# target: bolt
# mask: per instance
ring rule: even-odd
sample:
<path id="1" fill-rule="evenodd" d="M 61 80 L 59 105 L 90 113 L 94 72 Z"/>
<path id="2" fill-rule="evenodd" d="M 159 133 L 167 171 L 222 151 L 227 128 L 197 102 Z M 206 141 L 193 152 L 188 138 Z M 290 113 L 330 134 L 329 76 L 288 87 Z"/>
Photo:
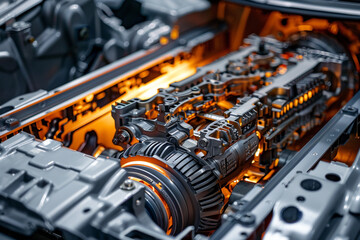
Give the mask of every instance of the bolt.
<path id="1" fill-rule="evenodd" d="M 114 143 L 112 144 L 118 145 L 120 143 L 128 143 L 130 140 L 130 135 L 127 131 L 123 130 L 121 130 L 117 133 L 116 133 L 112 141 Z"/>
<path id="2" fill-rule="evenodd" d="M 13 23 L 9 29 L 11 31 L 20 31 L 30 28 L 31 25 L 29 25 L 31 24 L 23 21 L 19 21 L 14 23 Z"/>
<path id="3" fill-rule="evenodd" d="M 242 225 L 250 226 L 248 225 L 253 225 L 255 222 L 255 216 L 253 214 L 249 213 L 244 213 L 246 214 L 241 215 L 239 219 L 239 220 Z"/>
<path id="4" fill-rule="evenodd" d="M 134 182 L 132 180 L 128 179 L 127 180 L 126 179 L 120 187 L 121 189 L 129 191 L 135 188 Z"/>
<path id="5" fill-rule="evenodd" d="M 124 142 L 128 142 L 128 141 L 130 138 L 130 136 L 127 131 L 121 131 L 118 138 L 119 138 L 119 141 Z"/>
<path id="6" fill-rule="evenodd" d="M 247 201 L 245 200 L 237 200 L 233 202 L 232 207 L 238 210 L 243 210 L 245 206 L 247 203 Z"/>
<path id="7" fill-rule="evenodd" d="M 201 139 L 199 142 L 200 147 L 204 148 L 205 147 L 208 145 L 208 140 L 206 139 Z"/>
<path id="8" fill-rule="evenodd" d="M 233 205 L 238 206 L 238 205 L 241 206 L 245 205 L 247 202 L 246 200 L 238 200 L 234 202 Z"/>
<path id="9" fill-rule="evenodd" d="M 13 118 L 9 118 L 5 120 L 5 124 L 9 127 L 13 127 L 19 124 L 19 121 L 17 119 Z"/>

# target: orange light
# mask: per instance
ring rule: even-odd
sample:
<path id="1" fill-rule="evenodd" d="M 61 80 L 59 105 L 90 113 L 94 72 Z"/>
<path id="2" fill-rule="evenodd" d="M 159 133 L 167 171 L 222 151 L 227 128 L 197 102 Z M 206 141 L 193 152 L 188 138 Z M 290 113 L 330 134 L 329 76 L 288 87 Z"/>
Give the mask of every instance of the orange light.
<path id="1" fill-rule="evenodd" d="M 166 177 L 171 180 L 170 176 L 165 172 L 165 170 L 160 167 L 159 166 L 147 161 L 151 161 L 151 158 L 146 157 L 136 156 L 137 157 L 132 157 L 124 159 L 122 159 L 122 162 L 129 160 L 121 165 L 122 168 L 125 168 L 130 166 L 134 166 L 138 165 L 148 167 L 153 169 L 159 172 Z M 142 159 L 140 160 L 132 160 L 134 159 Z M 144 159 L 146 160 L 141 160 Z"/>
<path id="2" fill-rule="evenodd" d="M 303 104 L 304 99 L 302 95 L 299 99 L 299 104 Z"/>
<path id="3" fill-rule="evenodd" d="M 259 139 L 261 139 L 261 133 L 258 131 L 256 131 L 256 134 Z"/>
<path id="4" fill-rule="evenodd" d="M 312 97 L 312 91 L 309 91 L 308 94 L 308 98 L 311 99 Z"/>
<path id="5" fill-rule="evenodd" d="M 105 147 L 101 146 L 97 147 L 97 148 L 94 154 L 92 155 L 97 158 L 105 149 Z"/>
<path id="6" fill-rule="evenodd" d="M 139 75 L 140 78 L 144 78 L 148 76 L 150 73 L 147 69 L 146 71 L 141 72 Z"/>
<path id="7" fill-rule="evenodd" d="M 272 76 L 272 73 L 270 72 L 266 72 L 265 75 L 266 78 L 268 78 Z"/>
<path id="8" fill-rule="evenodd" d="M 245 178 L 246 183 L 247 182 L 256 183 L 258 182 L 256 178 L 255 179 Z"/>
<path id="9" fill-rule="evenodd" d="M 259 157 L 260 153 L 260 148 L 258 148 L 255 154 L 256 157 Z"/>
<path id="10" fill-rule="evenodd" d="M 306 92 L 304 95 L 304 101 L 306 102 L 308 99 L 308 94 Z"/>
<path id="11" fill-rule="evenodd" d="M 136 156 L 134 157 L 125 158 L 121 159 L 121 167 L 124 168 L 132 166 L 143 166 L 154 169 L 164 176 L 171 180 L 171 179 L 167 172 L 162 168 L 156 164 L 153 163 L 159 160 L 150 157 Z M 169 206 L 161 194 L 155 187 L 143 180 L 136 178 L 132 177 L 128 177 L 143 184 L 152 190 L 159 198 L 165 207 L 168 218 L 168 222 L 169 222 L 167 230 L 167 234 L 171 234 L 172 222 L 172 218 Z M 157 183 L 156 185 L 160 190 L 162 187 L 161 183 Z"/>
<path id="12" fill-rule="evenodd" d="M 277 158 L 274 163 L 276 168 L 277 165 L 278 167 L 279 159 L 279 158 Z"/>
<path id="13" fill-rule="evenodd" d="M 290 102 L 290 109 L 294 108 L 293 107 L 293 102 Z"/>
<path id="14" fill-rule="evenodd" d="M 179 36 L 179 26 L 177 25 L 175 25 L 172 30 L 170 34 L 170 38 L 173 40 L 177 39 Z"/>
<path id="15" fill-rule="evenodd" d="M 143 85 L 138 88 L 134 88 L 130 91 L 127 91 L 122 97 L 123 100 L 128 100 L 134 98 L 147 99 L 153 96 L 158 92 L 158 88 L 167 88 L 172 82 L 179 81 L 188 77 L 196 73 L 196 68 L 192 62 L 185 62 L 179 64 L 174 67 L 168 67 L 163 74 L 145 85 Z"/>
<path id="16" fill-rule="evenodd" d="M 278 69 L 279 74 L 283 75 L 284 74 L 285 74 L 287 70 L 287 66 L 285 65 L 280 65 Z"/>
<path id="17" fill-rule="evenodd" d="M 223 108 L 228 109 L 232 108 L 234 106 L 231 102 L 227 101 L 219 101 L 218 103 L 217 101 L 217 105 Z"/>
<path id="18" fill-rule="evenodd" d="M 161 37 L 160 40 L 160 44 L 162 45 L 166 45 L 168 42 L 168 38 L 164 37 Z"/>
<path id="19" fill-rule="evenodd" d="M 163 205 L 165 209 L 167 215 L 168 221 L 168 226 L 166 232 L 166 233 L 168 236 L 171 232 L 172 227 L 173 223 L 172 215 L 171 214 L 170 209 L 166 201 L 157 189 L 147 182 L 141 179 L 133 177 L 129 177 L 129 179 L 136 181 L 143 184 L 144 185 L 154 192 L 157 197 L 159 198 Z M 162 188 L 160 181 L 156 186 Z"/>
<path id="20" fill-rule="evenodd" d="M 294 106 L 297 107 L 298 105 L 298 99 L 295 99 L 294 102 Z"/>
<path id="21" fill-rule="evenodd" d="M 87 102 L 89 102 L 93 101 L 94 96 L 95 95 L 91 94 L 87 96 L 86 95 L 85 100 Z"/>

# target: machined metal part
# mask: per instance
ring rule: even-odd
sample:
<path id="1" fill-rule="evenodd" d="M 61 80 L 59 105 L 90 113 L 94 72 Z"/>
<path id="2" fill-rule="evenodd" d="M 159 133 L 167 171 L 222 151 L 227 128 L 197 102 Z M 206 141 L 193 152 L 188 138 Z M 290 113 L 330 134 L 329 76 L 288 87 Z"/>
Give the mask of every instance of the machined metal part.
<path id="1" fill-rule="evenodd" d="M 327 1 L 322 0 L 315 3 L 311 3 L 304 1 L 300 1 L 289 0 L 285 1 L 271 0 L 265 3 L 254 0 L 249 1 L 237 0 L 228 0 L 240 4 L 244 4 L 249 6 L 260 7 L 264 9 L 274 10 L 278 10 L 291 13 L 300 14 L 298 13 L 311 15 L 315 14 L 319 16 L 330 18 L 351 19 L 355 20 L 359 20 L 360 14 L 357 4 L 350 1 L 342 1 L 334 3 L 329 5 Z"/>
<path id="2" fill-rule="evenodd" d="M 147 100 L 134 99 L 119 102 L 112 107 L 112 116 L 115 122 L 116 132 L 112 141 L 127 151 L 118 156 L 124 168 L 129 170 L 129 174 L 140 182 L 155 188 L 158 196 L 170 210 L 167 214 L 175 219 L 187 210 L 178 210 L 171 206 L 182 202 L 173 200 L 171 196 L 177 192 L 181 193 L 176 199 L 188 199 L 187 209 L 194 209 L 195 217 L 191 220 L 176 220 L 176 226 L 156 220 L 166 230 L 171 228 L 171 233 L 179 231 L 175 227 L 191 223 L 199 233 L 218 227 L 210 223 L 209 219 L 215 222 L 222 213 L 216 206 L 223 204 L 228 200 L 224 192 L 220 193 L 219 188 L 232 192 L 229 183 L 240 181 L 245 173 L 242 171 L 257 163 L 260 168 L 258 175 L 265 174 L 278 166 L 279 154 L 289 144 L 295 141 L 297 132 L 306 132 L 320 124 L 327 100 L 338 95 L 341 88 L 340 80 L 342 63 L 347 58 L 341 54 L 334 54 L 322 51 L 302 48 L 290 53 L 290 43 L 282 43 L 269 38 L 251 36 L 246 41 L 249 45 L 203 68 L 213 72 L 198 75 L 170 85 L 169 89 L 160 89 L 158 94 Z M 195 196 L 204 194 L 195 183 L 197 178 L 202 179 L 202 170 L 211 180 L 214 176 L 217 180 L 211 184 L 212 194 L 214 207 L 205 207 L 203 198 L 197 197 L 193 199 L 189 193 L 193 191 Z M 188 184 L 177 190 L 170 190 L 171 183 L 161 182 L 162 189 L 153 184 L 161 180 L 160 174 L 181 182 L 185 180 Z M 239 215 L 239 221 L 248 226 L 254 225 L 256 221 L 254 214 Z M 248 71 L 235 71 L 243 66 L 240 63 L 246 63 Z M 148 209 L 155 213 L 155 204 L 149 202 Z M 198 211 L 196 205 L 200 210 L 200 215 L 196 215 Z M 201 68 L 197 72 L 205 73 Z M 169 186 L 169 193 L 164 189 Z M 158 170 L 152 172 L 151 168 Z"/>
<path id="3" fill-rule="evenodd" d="M 162 239 L 167 240 L 254 239 L 277 240 L 330 239 L 357 240 L 360 235 L 360 137 L 360 64 L 360 35 L 358 3 L 343 1 L 284 1 L 270 0 L 266 2 L 234 0 L 227 1 L 195 0 L 28 0 L 0 0 L 0 183 L 0 239 L 119 240 Z"/>
<path id="4" fill-rule="evenodd" d="M 112 86 L 118 82 L 123 77 L 131 75 L 139 69 L 148 67 L 154 62 L 158 62 L 171 56 L 175 56 L 182 52 L 191 50 L 193 46 L 206 42 L 216 35 L 224 30 L 225 25 L 212 25 L 214 26 L 199 28 L 186 34 L 164 46 L 158 46 L 150 50 L 142 50 L 121 59 L 113 63 L 76 80 L 48 92 L 41 91 L 33 94 L 31 101 L 26 101 L 22 104 L 9 102 L 9 104 L 4 104 L 3 109 L 12 108 L 16 105 L 16 108 L 10 111 L 2 113 L 1 118 L 2 125 L 0 128 L 0 136 L 3 137 L 13 132 L 21 129 L 30 124 L 35 120 L 46 116 L 57 110 L 62 109 L 79 101 L 87 96 Z M 6 124 L 6 119 L 16 119 L 16 124 Z"/>
<path id="5" fill-rule="evenodd" d="M 119 162 L 114 159 L 95 158 L 63 147 L 61 143 L 50 139 L 40 142 L 28 134 L 20 133 L 1 145 L 0 163 L 1 167 L 0 196 L 0 206 L 1 212 L 0 225 L 13 231 L 32 237 L 38 229 L 46 229 L 51 230 L 60 229 L 62 236 L 67 239 L 90 238 L 96 236 L 124 238 L 136 231 L 140 231 L 149 236 L 164 239 L 164 236 L 156 237 L 163 232 L 154 223 L 150 222 L 144 211 L 144 187 L 135 182 L 128 183 L 127 172 L 119 167 Z M 147 231 L 143 226 L 150 227 Z"/>
<path id="6" fill-rule="evenodd" d="M 42 89 L 48 91 L 52 90 L 84 75 L 135 52 L 149 49 L 157 45 L 176 39 L 185 32 L 211 22 L 214 17 L 211 11 L 209 2 L 204 0 L 163 2 L 155 0 L 151 1 L 133 1 L 129 0 L 119 1 L 103 0 L 69 1 L 55 1 L 51 0 L 41 1 L 17 1 L 5 0 L 0 5 L 0 82 L 3 87 L 0 91 L 0 105 L 15 98 L 22 103 L 24 99 L 21 95 Z M 186 19 L 190 16 L 195 20 L 194 24 L 187 26 Z M 11 108 L 2 108 L 1 112 L 13 110 L 15 106 Z M 161 5 L 160 9 L 155 6 Z"/>
<path id="7" fill-rule="evenodd" d="M 351 133 L 359 136 L 359 119 L 360 93 L 357 93 L 296 155 L 263 187 L 256 187 L 247 194 L 243 199 L 245 203 L 242 208 L 235 211 L 233 217 L 237 218 L 245 214 L 253 214 L 256 220 L 251 226 L 246 226 L 236 221 L 225 220 L 223 226 L 218 230 L 220 235 L 214 234 L 212 239 L 231 239 L 235 234 L 245 239 L 251 235 L 256 236 L 256 230 L 263 222 L 270 212 L 274 211 L 275 216 L 270 224 L 269 232 L 264 235 L 269 239 L 275 238 L 284 239 L 301 239 L 318 238 L 325 228 L 324 223 L 328 223 L 335 213 L 339 214 L 340 221 L 349 221 L 349 226 L 357 223 L 358 217 L 352 217 L 348 207 L 353 203 L 355 208 L 357 195 L 359 153 L 351 167 L 338 163 L 325 163 L 320 160 L 327 151 L 334 149 L 346 141 Z M 281 217 L 281 208 L 286 205 L 291 206 L 295 205 L 299 207 L 288 210 L 292 213 L 291 222 Z M 330 238 L 350 232 L 342 229 L 345 225 L 338 225 L 339 228 L 330 234 Z M 356 235 L 356 229 L 350 235 L 353 240 Z M 296 227 L 293 223 L 303 224 L 300 228 Z M 313 224 L 321 224 L 314 229 Z M 307 189 L 306 184 L 314 190 Z M 310 181 L 304 183 L 305 179 L 310 179 Z M 280 231 L 276 225 L 282 227 Z M 312 231 L 307 230 L 311 226 Z M 323 196 L 330 193 L 328 197 Z M 305 222 L 310 225 L 305 226 Z M 221 236 L 224 232 L 228 233 Z M 319 193 L 321 188 L 323 192 Z M 296 229 L 301 230 L 299 233 Z"/>

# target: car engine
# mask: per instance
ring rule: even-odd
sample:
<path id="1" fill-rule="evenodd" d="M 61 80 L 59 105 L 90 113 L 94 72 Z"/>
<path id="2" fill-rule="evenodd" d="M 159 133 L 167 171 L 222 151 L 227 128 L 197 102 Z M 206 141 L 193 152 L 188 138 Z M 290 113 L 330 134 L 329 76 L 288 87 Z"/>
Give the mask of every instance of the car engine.
<path id="1" fill-rule="evenodd" d="M 266 2 L 234 0 L 228 1 L 148 1 L 136 0 L 113 1 L 107 0 L 44 1 L 17 1 L 0 3 L 0 26 L 0 78 L 4 85 L 0 101 L 0 239 L 199 239 L 360 239 L 360 139 L 360 95 L 359 91 L 360 19 L 359 3 L 343 1 L 270 1 Z"/>

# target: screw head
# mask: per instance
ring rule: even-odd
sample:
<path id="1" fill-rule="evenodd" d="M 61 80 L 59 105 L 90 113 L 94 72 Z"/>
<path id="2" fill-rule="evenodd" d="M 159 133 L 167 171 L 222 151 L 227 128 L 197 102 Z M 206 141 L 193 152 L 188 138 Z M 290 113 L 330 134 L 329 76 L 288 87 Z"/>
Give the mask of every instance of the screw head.
<path id="1" fill-rule="evenodd" d="M 19 124 L 19 121 L 17 119 L 13 118 L 9 118 L 5 120 L 5 125 L 7 125 L 9 127 L 13 127 Z"/>
<path id="2" fill-rule="evenodd" d="M 112 141 L 114 143 L 112 144 L 118 145 L 120 143 L 129 143 L 129 142 L 131 138 L 130 134 L 126 131 L 125 130 L 121 130 L 117 133 L 116 133 Z"/>
<path id="3" fill-rule="evenodd" d="M 236 202 L 235 200 L 231 206 L 233 208 L 237 210 L 243 210 L 245 206 L 247 203 L 247 201 L 245 200 L 236 200 Z"/>
<path id="4" fill-rule="evenodd" d="M 200 147 L 204 147 L 203 148 L 207 146 L 208 144 L 208 140 L 206 139 L 201 139 L 199 142 Z"/>
<path id="5" fill-rule="evenodd" d="M 249 213 L 244 213 L 246 214 L 241 215 L 239 219 L 239 222 L 243 225 L 247 226 L 252 225 L 255 223 L 255 216 L 253 214 Z"/>
<path id="6" fill-rule="evenodd" d="M 120 187 L 121 189 L 129 191 L 135 188 L 135 185 L 133 181 L 129 179 L 126 179 Z"/>

